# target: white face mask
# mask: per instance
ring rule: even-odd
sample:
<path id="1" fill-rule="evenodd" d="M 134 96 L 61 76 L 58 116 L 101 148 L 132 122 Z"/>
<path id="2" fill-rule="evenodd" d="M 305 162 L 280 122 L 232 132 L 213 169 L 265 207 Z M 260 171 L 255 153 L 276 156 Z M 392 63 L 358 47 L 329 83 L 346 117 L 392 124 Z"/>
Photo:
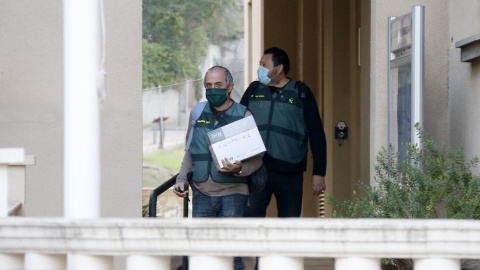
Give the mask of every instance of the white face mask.
<path id="1" fill-rule="evenodd" d="M 268 77 L 269 69 L 266 68 L 260 65 L 257 71 L 258 78 L 259 82 L 265 85 L 268 85 L 271 81 L 271 79 L 275 78 L 278 74 L 271 78 Z"/>

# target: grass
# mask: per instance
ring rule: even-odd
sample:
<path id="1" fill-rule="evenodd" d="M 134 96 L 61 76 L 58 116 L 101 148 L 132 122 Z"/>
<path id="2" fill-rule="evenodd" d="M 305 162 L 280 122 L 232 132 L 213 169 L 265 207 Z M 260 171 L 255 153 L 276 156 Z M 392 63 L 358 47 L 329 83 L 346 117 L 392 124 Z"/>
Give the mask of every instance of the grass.
<path id="1" fill-rule="evenodd" d="M 165 168 L 166 170 L 173 171 L 177 173 L 181 166 L 182 161 L 184 156 L 184 146 L 180 145 L 172 149 L 163 151 L 161 149 L 153 154 L 149 155 L 143 157 L 144 163 L 147 163 L 148 165 Z"/>
<path id="2" fill-rule="evenodd" d="M 156 187 L 160 185 L 166 181 L 179 172 L 184 155 L 184 146 L 180 145 L 172 149 L 164 151 L 160 150 L 154 153 L 143 157 L 143 164 L 153 168 L 143 168 L 143 187 Z"/>

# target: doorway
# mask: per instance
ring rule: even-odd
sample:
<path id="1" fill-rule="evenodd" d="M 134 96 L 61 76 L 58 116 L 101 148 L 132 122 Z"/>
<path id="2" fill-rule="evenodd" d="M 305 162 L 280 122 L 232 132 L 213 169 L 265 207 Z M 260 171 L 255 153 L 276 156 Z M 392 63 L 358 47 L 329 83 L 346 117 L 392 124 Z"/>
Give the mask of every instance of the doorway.
<path id="1" fill-rule="evenodd" d="M 358 180 L 369 182 L 368 175 L 369 168 L 368 153 L 361 154 L 366 148 L 368 152 L 369 132 L 368 124 L 369 116 L 369 84 L 362 84 L 361 80 L 362 68 L 368 68 L 368 63 L 361 64 L 361 60 L 369 61 L 366 55 L 360 56 L 361 52 L 369 50 L 360 50 L 360 44 L 368 44 L 369 37 L 361 36 L 362 11 L 370 7 L 369 1 L 353 0 L 338 1 L 330 0 L 307 1 L 273 0 L 264 0 L 263 5 L 250 7 L 263 10 L 262 29 L 256 30 L 250 26 L 250 33 L 246 30 L 247 40 L 252 43 L 246 45 L 246 48 L 251 48 L 250 57 L 250 69 L 256 70 L 260 56 L 252 55 L 252 51 L 258 52 L 273 46 L 280 47 L 288 53 L 291 63 L 290 75 L 292 79 L 304 81 L 311 89 L 315 96 L 323 122 L 327 140 L 327 194 L 331 194 L 338 200 L 349 200 Z M 319 217 L 321 198 L 313 196 L 311 187 L 313 160 L 309 150 L 307 171 L 304 178 L 303 217 Z M 348 128 L 348 139 L 341 141 L 335 139 L 335 127 L 338 122 L 344 122 Z M 266 216 L 276 217 L 276 203 L 273 199 Z M 324 216 L 332 217 L 332 208 L 326 203 Z M 263 37 L 262 41 L 256 41 L 255 36 Z M 250 14 L 257 14 L 254 9 Z M 264 48 L 255 49 L 256 45 Z M 365 22 L 370 21 L 364 16 Z"/>

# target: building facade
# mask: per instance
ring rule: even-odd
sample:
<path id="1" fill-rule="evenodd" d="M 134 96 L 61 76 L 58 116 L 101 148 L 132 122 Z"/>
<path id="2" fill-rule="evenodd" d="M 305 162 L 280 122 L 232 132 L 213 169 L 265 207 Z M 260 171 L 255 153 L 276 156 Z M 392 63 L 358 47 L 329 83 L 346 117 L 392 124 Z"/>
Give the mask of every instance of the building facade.
<path id="1" fill-rule="evenodd" d="M 426 134 L 438 142 L 453 146 L 464 143 L 466 157 L 472 157 L 480 152 L 480 130 L 475 121 L 480 109 L 477 104 L 480 99 L 480 61 L 476 58 L 462 63 L 460 44 L 480 33 L 480 3 L 475 0 L 450 1 L 446 0 L 399 1 L 387 0 L 296 0 L 245 0 L 245 85 L 256 79 L 256 72 L 263 49 L 273 46 L 281 47 L 289 53 L 292 62 L 291 77 L 306 82 L 312 89 L 317 99 L 327 136 L 328 150 L 327 191 L 340 200 L 349 198 L 358 180 L 373 184 L 375 158 L 378 151 L 387 146 L 387 92 L 388 80 L 387 23 L 388 17 L 401 15 L 411 11 L 412 6 L 419 5 L 425 6 L 424 113 L 424 129 Z M 64 126 L 62 1 L 0 1 L 0 57 L 1 61 L 0 72 L 0 147 L 24 147 L 27 155 L 35 155 L 36 164 L 27 168 L 25 216 L 61 216 L 63 209 L 63 154 Z M 101 106 L 101 216 L 140 217 L 142 180 L 142 124 L 141 65 L 142 1 L 105 0 L 107 94 Z M 309 172 L 305 180 L 303 217 L 318 217 L 318 199 L 311 195 Z M 349 138 L 341 144 L 334 137 L 335 126 L 342 121 L 348 125 Z M 332 212 L 327 208 L 326 217 Z"/>

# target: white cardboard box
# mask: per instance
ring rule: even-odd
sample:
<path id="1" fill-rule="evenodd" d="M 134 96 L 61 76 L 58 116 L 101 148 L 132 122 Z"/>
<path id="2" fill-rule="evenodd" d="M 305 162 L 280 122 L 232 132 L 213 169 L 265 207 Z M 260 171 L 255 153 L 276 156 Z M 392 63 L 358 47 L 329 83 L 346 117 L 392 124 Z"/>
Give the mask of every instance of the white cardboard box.
<path id="1" fill-rule="evenodd" d="M 266 149 L 255 122 L 253 116 L 249 116 L 237 121 L 236 121 L 207 133 L 206 137 L 212 157 L 213 161 L 223 169 L 222 159 L 226 158 L 233 163 L 236 159 L 241 161 L 266 151 Z"/>

